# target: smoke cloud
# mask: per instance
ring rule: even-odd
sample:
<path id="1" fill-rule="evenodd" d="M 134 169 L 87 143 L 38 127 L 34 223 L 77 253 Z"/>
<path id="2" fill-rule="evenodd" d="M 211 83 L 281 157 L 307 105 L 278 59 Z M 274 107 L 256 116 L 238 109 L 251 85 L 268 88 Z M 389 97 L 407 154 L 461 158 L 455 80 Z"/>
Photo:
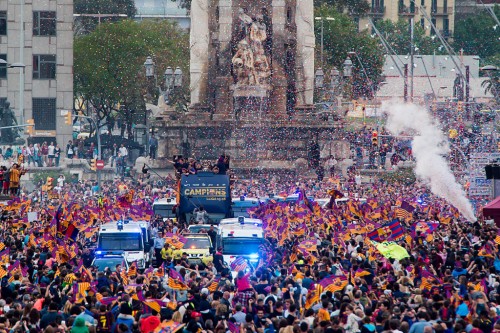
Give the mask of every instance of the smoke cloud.
<path id="1" fill-rule="evenodd" d="M 415 172 L 418 178 L 425 182 L 434 194 L 445 199 L 451 204 L 456 207 L 465 218 L 472 222 L 476 221 L 472 207 L 466 196 L 465 192 L 461 185 L 457 182 L 445 158 L 449 151 L 449 142 L 425 108 L 412 104 L 407 104 L 400 102 L 384 102 L 382 105 L 382 110 L 388 117 L 386 128 L 394 135 L 398 135 L 404 132 L 414 134 L 412 145 L 412 153 L 416 160 Z"/>

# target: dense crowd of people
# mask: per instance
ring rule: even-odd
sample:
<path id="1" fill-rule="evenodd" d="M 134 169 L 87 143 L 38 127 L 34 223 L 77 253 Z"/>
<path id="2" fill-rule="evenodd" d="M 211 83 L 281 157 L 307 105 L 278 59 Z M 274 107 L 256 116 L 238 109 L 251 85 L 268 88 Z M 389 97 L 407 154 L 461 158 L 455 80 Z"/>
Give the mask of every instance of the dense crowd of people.
<path id="1" fill-rule="evenodd" d="M 376 181 L 371 185 L 358 184 L 334 175 L 320 182 L 298 176 L 277 175 L 244 180 L 235 179 L 232 196 L 246 195 L 250 196 L 287 195 L 302 191 L 308 196 L 320 198 L 336 195 L 365 198 L 371 209 L 352 199 L 356 205 L 331 206 L 329 210 L 321 211 L 322 223 L 313 212 L 305 214 L 309 219 L 289 223 L 303 223 L 302 227 L 276 235 L 273 223 L 285 216 L 275 213 L 278 206 L 260 207 L 277 218 L 265 220 L 269 245 L 261 249 L 261 261 L 247 271 L 242 271 L 233 279 L 228 266 L 220 260 L 220 249 L 214 253 L 214 263 L 206 265 L 190 263 L 184 255 L 175 254 L 167 241 L 162 254 L 163 266 L 140 271 L 116 266 L 116 271 L 98 272 L 92 265 L 92 244 L 97 226 L 121 214 L 151 215 L 150 203 L 156 199 L 171 195 L 176 179 L 171 176 L 162 180 L 146 177 L 138 181 L 118 179 L 104 183 L 98 194 L 93 192 L 94 182 L 62 181 L 59 198 L 48 202 L 39 191 L 25 194 L 2 208 L 0 326 L 0 332 L 173 332 L 290 333 L 294 332 L 339 333 L 403 332 L 408 333 L 456 332 L 489 333 L 499 329 L 500 303 L 500 261 L 497 257 L 497 227 L 482 218 L 479 206 L 477 212 L 478 222 L 469 223 L 444 201 L 431 195 L 422 184 Z M 379 251 L 368 236 L 368 224 L 378 227 L 397 218 L 404 231 L 403 236 L 393 240 L 407 251 L 408 257 L 394 259 Z M 84 222 L 75 240 L 52 235 L 51 228 L 61 206 L 66 207 L 65 220 L 79 219 Z M 157 238 L 167 240 L 168 235 L 185 233 L 184 226 L 174 221 L 150 217 Z M 401 199 L 415 208 L 403 218 L 394 215 L 395 207 L 401 206 Z M 284 211 L 293 211 L 304 204 L 291 203 Z M 315 240 L 310 248 L 301 248 L 305 240 Z M 131 193 L 134 198 L 128 207 L 124 198 Z M 181 287 L 169 283 L 174 277 Z M 38 215 L 28 220 L 28 212 Z M 182 171 L 187 167 L 178 159 Z"/>
<path id="2" fill-rule="evenodd" d="M 0 183 L 4 194 L 10 194 L 13 200 L 0 208 L 0 332 L 84 332 L 285 333 L 500 333 L 500 234 L 494 224 L 482 216 L 481 209 L 487 198 L 476 198 L 474 207 L 478 222 L 468 222 L 447 202 L 435 196 L 420 182 L 374 179 L 369 185 L 360 182 L 358 169 L 370 166 L 380 168 L 393 167 L 403 160 L 412 159 L 411 144 L 406 139 L 390 137 L 384 129 L 380 129 L 378 145 L 372 143 L 374 128 L 364 127 L 357 133 L 346 132 L 343 139 L 348 141 L 354 163 L 344 175 L 338 167 L 339 158 L 330 156 L 320 161 L 317 179 L 295 174 L 271 174 L 242 178 L 231 173 L 229 156 L 223 155 L 215 162 L 178 157 L 172 162 L 176 173 L 163 178 L 151 174 L 145 165 L 137 180 L 125 177 L 129 151 L 122 145 L 114 145 L 108 153 L 118 176 L 112 181 L 104 181 L 100 189 L 95 182 L 60 178 L 56 180 L 56 196 L 48 197 L 40 185 L 30 194 L 19 188 L 20 176 L 26 171 L 22 166 L 60 166 L 61 149 L 52 143 L 19 148 L 7 147 L 1 153 L 5 160 L 18 161 L 12 167 L 0 169 Z M 171 238 L 188 233 L 186 226 L 175 220 L 153 216 L 151 205 L 157 199 L 174 195 L 179 175 L 195 174 L 201 171 L 232 175 L 232 197 L 275 197 L 299 194 L 298 202 L 271 202 L 251 210 L 251 215 L 263 219 L 267 243 L 260 249 L 258 265 L 249 264 L 233 278 L 233 267 L 222 260 L 223 249 L 216 247 L 211 264 L 192 262 L 170 242 Z M 122 218 L 151 220 L 157 260 L 154 265 L 142 271 L 120 265 L 101 271 L 91 265 L 99 225 Z M 462 148 L 466 156 L 482 149 L 491 139 L 457 127 L 458 137 L 450 138 L 452 143 Z M 68 144 L 64 152 L 68 158 L 96 158 L 96 146 L 84 147 L 82 139 Z M 326 207 L 307 201 L 308 197 L 332 199 Z M 158 143 L 155 138 L 150 143 L 149 157 L 155 160 Z M 78 231 L 69 237 L 66 229 L 59 230 L 59 225 L 74 226 Z M 390 246 L 397 246 L 398 253 L 386 250 Z M 336 198 L 350 199 L 336 204 Z M 215 230 L 209 229 L 211 239 Z"/>

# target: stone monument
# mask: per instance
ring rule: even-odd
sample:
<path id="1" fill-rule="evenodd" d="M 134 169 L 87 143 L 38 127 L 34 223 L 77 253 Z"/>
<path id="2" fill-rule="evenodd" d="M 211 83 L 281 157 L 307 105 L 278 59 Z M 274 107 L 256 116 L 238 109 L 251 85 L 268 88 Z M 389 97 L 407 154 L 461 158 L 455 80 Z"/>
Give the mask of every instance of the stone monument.
<path id="1" fill-rule="evenodd" d="M 16 118 L 14 113 L 10 107 L 10 101 L 5 101 L 2 106 L 0 106 L 0 127 L 6 127 L 18 125 Z M 0 131 L 1 135 L 0 142 L 4 144 L 11 144 L 15 143 L 16 139 L 19 138 L 18 129 L 16 128 L 2 128 Z"/>
<path id="2" fill-rule="evenodd" d="M 314 50 L 315 46 L 313 1 L 296 0 L 193 0 L 191 5 L 190 66 L 191 104 L 188 113 L 175 118 L 164 117 L 161 122 L 159 155 L 168 157 L 178 154 L 193 154 L 200 158 L 216 158 L 223 152 L 231 155 L 232 167 L 244 169 L 293 169 L 294 162 L 300 158 L 307 158 L 309 147 L 314 143 L 327 142 L 334 130 L 332 124 L 324 121 L 315 114 L 313 101 L 314 83 Z"/>

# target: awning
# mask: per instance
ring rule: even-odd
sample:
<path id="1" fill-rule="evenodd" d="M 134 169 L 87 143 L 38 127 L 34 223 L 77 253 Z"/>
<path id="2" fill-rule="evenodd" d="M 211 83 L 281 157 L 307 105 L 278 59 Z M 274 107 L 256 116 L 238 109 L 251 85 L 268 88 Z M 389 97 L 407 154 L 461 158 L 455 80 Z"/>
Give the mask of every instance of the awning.
<path id="1" fill-rule="evenodd" d="M 486 219 L 488 217 L 494 219 L 496 225 L 500 227 L 500 197 L 497 197 L 497 198 L 490 202 L 486 205 L 483 208 L 483 215 Z"/>

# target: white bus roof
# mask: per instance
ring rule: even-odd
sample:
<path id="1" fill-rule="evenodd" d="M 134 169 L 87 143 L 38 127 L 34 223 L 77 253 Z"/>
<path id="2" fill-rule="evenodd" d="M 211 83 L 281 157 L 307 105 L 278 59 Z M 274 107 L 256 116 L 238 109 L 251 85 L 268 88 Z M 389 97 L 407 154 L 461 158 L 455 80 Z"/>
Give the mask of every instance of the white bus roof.
<path id="1" fill-rule="evenodd" d="M 238 197 L 232 198 L 232 202 L 247 201 L 251 201 L 260 202 L 260 200 L 259 198 L 251 197 L 241 196 L 243 197 Z"/>
<path id="2" fill-rule="evenodd" d="M 264 238 L 264 230 L 258 227 L 245 225 L 228 225 L 220 229 L 220 235 L 222 238 L 231 237 L 237 238 L 240 237 L 247 237 Z"/>
<path id="3" fill-rule="evenodd" d="M 176 198 L 174 197 L 170 198 L 162 198 L 157 200 L 153 202 L 153 206 L 156 205 L 173 205 L 177 204 Z"/>
<path id="4" fill-rule="evenodd" d="M 135 232 L 142 233 L 142 230 L 140 225 L 136 223 L 130 224 L 123 224 L 123 229 L 121 230 L 118 229 L 118 223 L 116 222 L 111 222 L 100 226 L 99 231 L 101 233 L 122 232 Z"/>
<path id="5" fill-rule="evenodd" d="M 243 223 L 240 222 L 238 217 L 234 217 L 236 218 L 230 218 L 222 219 L 219 224 L 221 227 L 225 225 L 231 225 L 235 224 L 242 225 L 258 225 L 262 226 L 262 220 L 253 218 L 244 217 L 243 222 Z"/>

